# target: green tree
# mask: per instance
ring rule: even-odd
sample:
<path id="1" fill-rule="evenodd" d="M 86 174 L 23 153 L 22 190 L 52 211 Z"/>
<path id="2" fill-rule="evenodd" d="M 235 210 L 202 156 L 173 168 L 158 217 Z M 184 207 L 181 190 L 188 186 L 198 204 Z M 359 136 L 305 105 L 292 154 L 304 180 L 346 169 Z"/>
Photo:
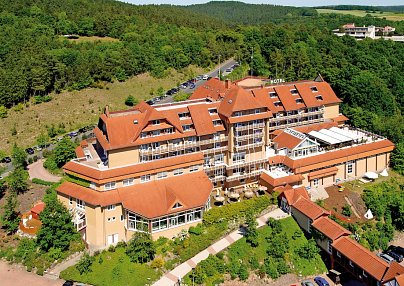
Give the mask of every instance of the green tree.
<path id="1" fill-rule="evenodd" d="M 143 263 L 147 262 L 153 259 L 155 254 L 155 247 L 153 242 L 149 233 L 141 232 L 135 232 L 132 237 L 128 244 L 125 252 L 129 257 L 132 262 Z"/>
<path id="2" fill-rule="evenodd" d="M 126 98 L 125 103 L 125 105 L 130 106 L 136 106 L 134 105 L 138 104 L 138 98 L 137 100 L 134 96 L 130 95 Z"/>
<path id="3" fill-rule="evenodd" d="M 54 151 L 54 160 L 58 166 L 59 167 L 63 166 L 64 164 L 75 157 L 75 150 L 76 146 L 75 145 L 69 138 L 65 137 L 60 141 L 59 141 Z"/>
<path id="4" fill-rule="evenodd" d="M 312 259 L 319 253 L 319 249 L 314 239 L 310 239 L 303 245 L 296 250 L 296 253 L 301 257 L 307 259 Z"/>
<path id="5" fill-rule="evenodd" d="M 29 176 L 27 171 L 25 170 L 21 167 L 18 167 L 14 169 L 14 170 L 8 177 L 8 183 L 11 190 L 18 194 L 22 193 L 28 190 L 28 183 L 27 181 Z"/>
<path id="6" fill-rule="evenodd" d="M 75 267 L 79 271 L 80 275 L 90 272 L 92 272 L 91 267 L 95 259 L 92 255 L 91 257 L 88 253 L 85 253 L 81 258 Z"/>
<path id="7" fill-rule="evenodd" d="M 391 156 L 391 160 L 392 166 L 396 171 L 402 175 L 404 175 L 404 140 L 403 142 L 399 142 L 396 146 L 396 147 Z"/>
<path id="8" fill-rule="evenodd" d="M 17 195 L 14 191 L 10 191 L 6 197 L 6 201 L 4 206 L 4 210 L 3 214 L 1 218 L 2 226 L 5 231 L 10 234 L 15 232 L 16 231 L 17 231 L 20 220 L 17 209 L 18 202 L 17 199 Z"/>
<path id="9" fill-rule="evenodd" d="M 12 157 L 14 167 L 17 168 L 22 167 L 23 169 L 26 165 L 27 155 L 25 151 L 21 148 L 16 145 L 18 144 L 14 144 L 13 146 L 12 153 L 11 157 Z"/>
<path id="10" fill-rule="evenodd" d="M 43 132 L 41 132 L 36 139 L 37 145 L 41 147 L 42 147 L 46 146 L 49 142 L 50 139 L 48 134 L 47 134 Z"/>
<path id="11" fill-rule="evenodd" d="M 71 215 L 67 209 L 58 199 L 54 190 L 50 189 L 44 198 L 45 208 L 40 214 L 40 218 L 42 225 L 37 234 L 37 244 L 43 251 L 47 251 L 51 248 L 58 248 L 64 251 L 69 247 L 71 241 L 79 239 L 79 235 L 76 230 L 73 224 Z"/>
<path id="12" fill-rule="evenodd" d="M 6 107 L 4 105 L 0 105 L 0 118 L 6 118 L 7 116 L 8 111 Z"/>
<path id="13" fill-rule="evenodd" d="M 251 246 L 256 247 L 257 247 L 259 243 L 258 240 L 258 233 L 257 228 L 258 224 L 255 218 L 252 214 L 248 214 L 246 220 L 247 226 L 245 234 L 246 240 Z"/>
<path id="14" fill-rule="evenodd" d="M 351 206 L 347 204 L 345 204 L 342 208 L 342 214 L 345 216 L 350 217 L 352 214 Z"/>

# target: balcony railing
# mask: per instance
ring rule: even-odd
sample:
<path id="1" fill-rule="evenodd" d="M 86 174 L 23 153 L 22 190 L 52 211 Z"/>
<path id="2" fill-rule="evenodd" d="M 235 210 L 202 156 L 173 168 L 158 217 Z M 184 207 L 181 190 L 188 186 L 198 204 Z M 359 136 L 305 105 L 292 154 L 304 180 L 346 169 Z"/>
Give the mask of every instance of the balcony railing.
<path id="1" fill-rule="evenodd" d="M 283 129 L 283 128 L 299 126 L 311 124 L 316 123 L 323 122 L 326 120 L 323 118 L 317 118 L 319 119 L 314 119 L 302 121 L 298 122 L 281 124 L 277 126 L 270 126 L 269 129 L 271 131 L 278 129 Z"/>
<path id="2" fill-rule="evenodd" d="M 228 176 L 226 179 L 227 182 L 229 182 L 242 179 L 248 178 L 260 175 L 261 174 L 265 171 L 264 169 L 260 169 L 258 170 L 252 171 L 248 173 L 238 173 L 231 176 Z"/>
<path id="3" fill-rule="evenodd" d="M 228 150 L 228 146 L 224 146 L 222 147 L 218 147 L 204 150 L 200 150 L 204 153 L 202 154 L 217 153 L 224 151 L 227 151 Z"/>
<path id="4" fill-rule="evenodd" d="M 228 170 L 238 168 L 261 163 L 268 162 L 268 158 L 262 158 L 264 159 L 260 159 L 252 161 L 246 162 L 247 161 L 240 162 L 236 162 L 231 165 L 227 166 L 227 168 Z"/>
<path id="5" fill-rule="evenodd" d="M 263 128 L 266 125 L 263 123 L 257 123 L 255 124 L 251 124 L 243 126 L 235 126 L 235 130 L 238 131 L 246 130 L 251 129 Z"/>
<path id="6" fill-rule="evenodd" d="M 214 182 L 212 183 L 220 181 L 224 181 L 226 180 L 226 176 L 222 175 L 218 175 L 214 177 L 209 179 L 212 181 L 210 182 Z"/>
<path id="7" fill-rule="evenodd" d="M 204 167 L 203 167 L 205 171 L 211 171 L 225 168 L 228 166 L 224 163 L 217 163 L 209 165 L 204 165 Z"/>
<path id="8" fill-rule="evenodd" d="M 247 149 L 252 148 L 258 147 L 263 145 L 265 143 L 262 141 L 260 142 L 259 142 L 247 144 L 240 146 L 235 146 L 236 151 L 239 151 Z"/>
<path id="9" fill-rule="evenodd" d="M 237 141 L 241 141 L 253 138 L 262 138 L 264 133 L 262 132 L 258 132 L 260 133 L 247 134 L 245 135 L 235 136 L 235 140 Z"/>
<path id="10" fill-rule="evenodd" d="M 284 120 L 299 118 L 301 118 L 315 115 L 322 114 L 324 113 L 324 109 L 320 109 L 316 111 L 302 113 L 298 114 L 288 115 L 276 117 L 269 119 L 270 124 L 271 123 Z"/>

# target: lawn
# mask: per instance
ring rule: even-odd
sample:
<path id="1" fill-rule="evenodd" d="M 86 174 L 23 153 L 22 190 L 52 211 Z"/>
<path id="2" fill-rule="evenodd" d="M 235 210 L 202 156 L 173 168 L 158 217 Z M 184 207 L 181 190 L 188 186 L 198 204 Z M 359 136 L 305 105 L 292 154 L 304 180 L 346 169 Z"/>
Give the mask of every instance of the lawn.
<path id="1" fill-rule="evenodd" d="M 387 20 L 396 21 L 400 21 L 404 20 L 404 13 L 402 13 L 384 12 L 380 14 L 379 12 L 373 13 L 368 13 L 367 11 L 361 10 L 344 10 L 324 9 L 316 9 L 318 13 L 322 14 L 331 13 L 341 14 L 357 16 L 359 17 L 363 17 L 368 14 L 369 14 L 375 17 L 382 18 L 386 18 Z"/>
<path id="2" fill-rule="evenodd" d="M 42 130 L 46 132 L 46 126 L 64 124 L 66 132 L 68 132 L 87 125 L 96 124 L 98 118 L 104 107 L 108 104 L 111 110 L 117 110 L 127 108 L 124 104 L 125 99 L 128 95 L 132 95 L 140 100 L 146 99 L 154 97 L 158 88 L 162 87 L 166 90 L 177 85 L 180 82 L 193 76 L 205 72 L 200 68 L 191 66 L 179 72 L 174 70 L 170 71 L 166 77 L 161 79 L 157 79 L 147 74 L 144 74 L 131 78 L 124 82 L 116 82 L 106 84 L 100 88 L 89 88 L 79 91 L 66 91 L 59 94 L 50 94 L 54 98 L 49 102 L 43 103 L 35 105 L 31 104 L 20 111 L 10 109 L 8 113 L 8 117 L 0 120 L 0 150 L 10 153 L 13 144 L 16 142 L 24 148 L 36 145 L 36 139 Z M 11 132 L 14 126 L 17 132 L 17 135 L 12 136 Z"/>
<path id="3" fill-rule="evenodd" d="M 240 265 L 245 265 L 251 273 L 251 271 L 259 273 L 263 267 L 264 261 L 268 256 L 267 249 L 271 246 L 268 240 L 272 235 L 272 230 L 268 225 L 258 229 L 259 243 L 257 247 L 253 247 L 249 245 L 244 237 L 222 252 L 216 255 L 217 258 L 210 257 L 211 263 L 203 263 L 203 268 L 202 272 L 205 271 L 207 275 L 204 276 L 204 283 L 207 285 L 214 285 L 224 280 L 223 271 L 212 271 L 212 267 L 217 268 L 218 265 L 226 264 L 224 268 L 224 273 L 236 273 L 240 276 L 240 270 L 234 270 L 235 267 L 241 269 Z M 285 253 L 284 258 L 288 265 L 291 267 L 290 272 L 304 276 L 309 276 L 326 272 L 328 271 L 319 254 L 310 260 L 299 257 L 295 252 L 299 248 L 307 243 L 307 240 L 299 226 L 292 217 L 280 220 L 282 227 L 282 233 L 286 234 L 288 244 L 287 253 Z M 190 272 L 184 281 L 189 283 L 191 280 Z M 195 271 L 199 272 L 202 270 L 197 268 Z"/>
<path id="4" fill-rule="evenodd" d="M 81 275 L 74 265 L 61 272 L 60 277 L 67 280 L 72 280 L 95 285 L 101 285 L 120 286 L 124 285 L 131 286 L 138 286 L 148 284 L 157 279 L 161 274 L 156 270 L 152 269 L 149 265 L 145 264 L 131 263 L 123 247 L 117 247 L 114 252 L 105 251 L 100 254 L 95 256 L 95 260 L 91 267 L 92 272 Z"/>
<path id="5" fill-rule="evenodd" d="M 105 42 L 119 42 L 119 39 L 108 37 L 90 36 L 81 36 L 76 39 L 68 39 L 69 42 L 81 43 L 84 42 L 94 42 L 98 41 Z M 62 39 L 66 39 L 65 37 L 61 36 Z"/>

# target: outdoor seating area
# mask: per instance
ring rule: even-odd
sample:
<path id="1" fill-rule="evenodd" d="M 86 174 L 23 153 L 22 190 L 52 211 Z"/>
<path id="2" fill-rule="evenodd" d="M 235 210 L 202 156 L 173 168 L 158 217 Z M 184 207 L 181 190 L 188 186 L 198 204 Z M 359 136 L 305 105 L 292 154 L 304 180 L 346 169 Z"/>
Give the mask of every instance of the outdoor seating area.
<path id="1" fill-rule="evenodd" d="M 242 188 L 231 188 L 217 189 L 214 198 L 213 196 L 215 206 L 220 206 L 236 202 L 240 202 L 241 200 L 245 200 L 264 195 L 267 190 L 267 187 L 261 186 L 257 183 L 245 184 Z"/>

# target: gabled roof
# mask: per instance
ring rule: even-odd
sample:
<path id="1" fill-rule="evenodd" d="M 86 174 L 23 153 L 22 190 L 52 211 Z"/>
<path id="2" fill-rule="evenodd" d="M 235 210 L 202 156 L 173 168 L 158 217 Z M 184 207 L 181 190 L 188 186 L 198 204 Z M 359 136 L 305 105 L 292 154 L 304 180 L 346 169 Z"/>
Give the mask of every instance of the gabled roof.
<path id="1" fill-rule="evenodd" d="M 252 94 L 239 86 L 233 85 L 226 93 L 224 98 L 220 105 L 219 109 L 219 113 L 227 117 L 231 117 L 234 112 L 239 111 L 252 110 L 257 108 L 261 108 L 266 107 L 256 100 Z"/>
<path id="2" fill-rule="evenodd" d="M 203 171 L 192 173 L 160 180 L 153 181 L 128 187 L 118 189 L 119 196 L 124 207 L 129 210 L 147 218 L 154 218 L 181 211 L 204 206 L 208 199 L 213 187 L 212 183 Z M 183 207 L 173 209 L 173 205 L 178 201 Z"/>
<path id="3" fill-rule="evenodd" d="M 383 277 L 387 270 L 390 265 L 382 259 L 378 257 L 373 253 L 352 239 L 346 236 L 343 236 L 338 239 L 332 243 L 333 248 L 345 256 L 362 269 L 367 273 L 378 280 L 378 281 L 382 281 Z"/>
<path id="4" fill-rule="evenodd" d="M 402 274 L 400 275 L 396 277 L 395 276 L 396 281 L 398 284 L 398 286 L 404 286 L 404 274 Z"/>
<path id="5" fill-rule="evenodd" d="M 330 239 L 334 241 L 335 240 L 342 236 L 351 234 L 351 232 L 347 230 L 331 219 L 327 217 L 321 217 L 317 219 L 312 223 L 312 226 L 322 233 Z"/>
<path id="6" fill-rule="evenodd" d="M 224 82 L 219 80 L 215 78 L 211 78 L 200 86 L 195 91 L 190 97 L 189 99 L 193 100 L 194 99 L 207 98 L 211 98 L 215 100 L 219 100 L 221 96 L 222 97 L 226 90 Z"/>
<path id="7" fill-rule="evenodd" d="M 404 278 L 404 266 L 402 266 L 398 263 L 395 261 L 393 261 L 390 265 L 389 269 L 386 272 L 383 278 L 383 281 L 386 282 L 393 280 L 394 278 L 398 279 L 396 278 L 402 279 L 398 277 L 402 276 L 403 280 Z M 403 283 L 404 281 L 404 280 L 402 281 Z M 399 285 L 401 285 L 400 283 Z"/>
<path id="8" fill-rule="evenodd" d="M 329 212 L 325 210 L 310 200 L 302 196 L 300 196 L 297 201 L 293 204 L 292 205 L 293 207 L 305 215 L 313 221 L 320 217 L 320 216 L 329 215 Z"/>
<path id="9" fill-rule="evenodd" d="M 337 174 L 338 170 L 338 168 L 334 166 L 335 167 L 331 167 L 322 169 L 312 172 L 311 172 L 308 174 L 309 180 L 314 180 L 312 179 L 320 178 L 332 175 Z"/>
<path id="10" fill-rule="evenodd" d="M 287 149 L 291 150 L 295 148 L 303 142 L 307 138 L 303 139 L 299 138 L 290 134 L 286 132 L 283 132 L 281 133 L 273 139 L 273 143 L 274 141 L 277 145 L 277 149 L 287 148 Z"/>
<path id="11" fill-rule="evenodd" d="M 207 108 L 205 104 L 202 104 L 198 105 L 192 105 L 188 106 L 188 108 L 192 118 L 196 118 L 193 121 L 197 136 L 201 136 L 216 133 L 216 131 L 212 121 L 212 119 Z"/>
<path id="12" fill-rule="evenodd" d="M 275 178 L 269 175 L 268 173 L 264 172 L 263 172 L 260 177 L 260 179 L 269 184 L 270 186 L 275 187 L 291 184 L 303 181 L 304 179 L 305 178 L 301 175 L 300 174 L 296 175 L 291 175 L 278 178 Z"/>
<path id="13" fill-rule="evenodd" d="M 288 185 L 284 187 L 278 187 L 280 188 L 276 190 L 281 192 L 280 196 L 284 196 L 287 201 L 289 205 L 293 205 L 300 197 L 301 196 L 307 198 L 305 199 L 310 199 L 310 198 L 305 188 L 303 187 L 293 188 L 289 185 Z"/>

